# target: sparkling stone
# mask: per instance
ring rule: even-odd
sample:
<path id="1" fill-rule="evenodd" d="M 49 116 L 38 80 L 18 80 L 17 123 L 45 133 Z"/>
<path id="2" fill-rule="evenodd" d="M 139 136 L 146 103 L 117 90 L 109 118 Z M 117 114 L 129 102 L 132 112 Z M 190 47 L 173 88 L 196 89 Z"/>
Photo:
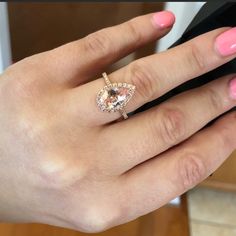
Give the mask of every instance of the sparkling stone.
<path id="1" fill-rule="evenodd" d="M 132 89 L 125 86 L 121 86 L 113 83 L 111 87 L 104 87 L 99 93 L 97 97 L 97 103 L 101 110 L 109 111 L 117 111 L 127 104 L 127 103 L 130 99 L 132 96 L 134 92 L 134 88 L 132 88 Z"/>

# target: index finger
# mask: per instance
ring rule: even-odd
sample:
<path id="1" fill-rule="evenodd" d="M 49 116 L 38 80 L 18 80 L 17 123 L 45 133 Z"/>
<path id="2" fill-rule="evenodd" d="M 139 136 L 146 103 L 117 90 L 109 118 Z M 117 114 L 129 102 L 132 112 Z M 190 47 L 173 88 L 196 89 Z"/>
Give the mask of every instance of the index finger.
<path id="1" fill-rule="evenodd" d="M 86 82 L 93 77 L 101 70 L 144 45 L 162 37 L 170 31 L 175 21 L 175 15 L 169 11 L 162 11 L 164 12 L 151 13 L 136 17 L 118 25 L 104 28 L 92 33 L 81 39 L 66 44 L 51 51 L 53 58 L 51 67 L 56 64 L 58 73 L 67 76 L 63 76 L 65 82 L 74 86 L 85 83 Z"/>

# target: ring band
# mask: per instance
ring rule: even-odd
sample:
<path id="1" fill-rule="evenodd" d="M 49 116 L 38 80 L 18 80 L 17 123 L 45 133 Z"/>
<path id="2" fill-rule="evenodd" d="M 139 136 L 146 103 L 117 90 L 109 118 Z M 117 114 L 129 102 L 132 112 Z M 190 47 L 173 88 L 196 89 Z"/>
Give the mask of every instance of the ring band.
<path id="1" fill-rule="evenodd" d="M 135 86 L 130 84 L 124 83 L 111 83 L 105 71 L 102 75 L 106 84 L 103 89 L 100 90 L 96 98 L 96 101 L 98 106 L 101 111 L 110 112 L 115 112 L 119 111 L 125 120 L 126 119 L 128 118 L 125 108 L 126 104 L 129 102 L 133 95 L 135 91 Z"/>

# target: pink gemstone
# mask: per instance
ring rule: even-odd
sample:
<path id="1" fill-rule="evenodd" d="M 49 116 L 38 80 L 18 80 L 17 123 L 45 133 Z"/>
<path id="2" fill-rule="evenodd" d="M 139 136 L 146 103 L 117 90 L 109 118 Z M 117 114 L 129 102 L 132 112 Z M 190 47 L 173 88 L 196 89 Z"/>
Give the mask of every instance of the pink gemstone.
<path id="1" fill-rule="evenodd" d="M 100 106 L 103 110 L 110 111 L 116 111 L 118 110 L 124 105 L 128 102 L 132 95 L 132 90 L 128 88 L 124 87 L 120 87 L 114 86 L 113 87 L 106 89 L 104 89 L 102 93 L 98 95 L 97 101 Z"/>

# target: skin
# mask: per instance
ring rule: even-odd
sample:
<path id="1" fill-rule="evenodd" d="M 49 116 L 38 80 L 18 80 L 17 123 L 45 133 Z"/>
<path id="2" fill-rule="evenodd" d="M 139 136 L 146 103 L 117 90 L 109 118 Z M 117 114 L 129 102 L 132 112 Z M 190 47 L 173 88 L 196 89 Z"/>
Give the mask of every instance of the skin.
<path id="1" fill-rule="evenodd" d="M 82 39 L 67 44 L 55 49 L 29 57 L 11 66 L 1 75 L 0 86 L 0 218 L 1 222 L 38 222 L 65 227 L 85 232 L 98 232 L 129 221 L 158 208 L 194 186 L 214 172 L 236 148 L 236 112 L 230 112 L 222 116 L 209 127 L 201 129 L 210 121 L 233 108 L 236 104 L 236 100 L 229 96 L 229 82 L 235 75 L 230 75 L 216 80 L 196 89 L 185 92 L 149 110 L 131 117 L 127 120 L 116 121 L 121 117 L 119 113 L 104 113 L 99 110 L 95 102 L 96 94 L 105 85 L 102 78 L 96 79 L 96 75 L 105 70 L 107 66 L 142 46 L 165 35 L 172 28 L 159 28 L 153 25 L 152 14 L 138 17 L 114 27 L 107 28 L 91 34 Z M 233 59 L 235 55 L 221 57 L 214 47 L 216 37 L 229 28 L 220 28 L 200 36 L 184 44 L 164 52 L 139 59 L 109 75 L 111 81 L 133 83 L 136 87 L 136 92 L 125 109 L 129 112 L 158 97 L 180 84 L 215 68 Z"/>

